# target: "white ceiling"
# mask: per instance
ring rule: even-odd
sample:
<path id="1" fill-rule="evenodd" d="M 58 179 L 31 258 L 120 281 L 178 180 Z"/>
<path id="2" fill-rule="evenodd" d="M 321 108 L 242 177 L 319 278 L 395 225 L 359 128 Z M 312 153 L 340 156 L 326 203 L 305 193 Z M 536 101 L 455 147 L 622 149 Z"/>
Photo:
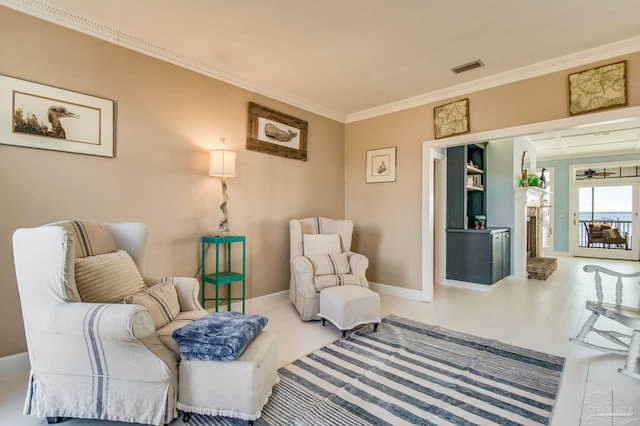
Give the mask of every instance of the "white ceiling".
<path id="1" fill-rule="evenodd" d="M 545 0 L 525 1 L 503 0 L 466 0 L 444 1 L 420 0 L 108 0 L 0 0 L 1 4 L 178 64 L 340 121 L 348 122 L 517 80 L 640 50 L 640 0 Z M 450 68 L 481 59 L 485 66 L 462 74 L 454 74 Z M 614 133 L 638 148 L 638 130 Z M 566 135 L 557 134 L 531 139 L 541 147 Z M 575 138 L 563 137 L 563 148 L 568 154 L 572 151 Z M 581 145 L 593 145 L 594 137 Z"/>
<path id="2" fill-rule="evenodd" d="M 536 158 L 541 159 L 553 159 L 571 157 L 579 157 L 640 152 L 640 118 L 617 120 L 610 122 L 595 123 L 547 133 L 541 133 L 528 136 L 527 138 L 536 148 Z"/>

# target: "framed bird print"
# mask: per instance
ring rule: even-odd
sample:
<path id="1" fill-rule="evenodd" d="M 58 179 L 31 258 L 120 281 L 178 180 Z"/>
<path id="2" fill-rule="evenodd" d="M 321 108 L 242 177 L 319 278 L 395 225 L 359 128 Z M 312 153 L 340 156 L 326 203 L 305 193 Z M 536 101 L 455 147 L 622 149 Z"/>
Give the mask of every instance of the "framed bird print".
<path id="1" fill-rule="evenodd" d="M 387 148 L 371 150 L 367 151 L 366 179 L 366 183 L 391 182 L 396 181 L 396 147 Z"/>
<path id="2" fill-rule="evenodd" d="M 114 141 L 113 124 L 114 120 L 113 101 L 28 81 L 0 75 L 0 144 L 10 145 L 110 157 L 114 156 Z"/>

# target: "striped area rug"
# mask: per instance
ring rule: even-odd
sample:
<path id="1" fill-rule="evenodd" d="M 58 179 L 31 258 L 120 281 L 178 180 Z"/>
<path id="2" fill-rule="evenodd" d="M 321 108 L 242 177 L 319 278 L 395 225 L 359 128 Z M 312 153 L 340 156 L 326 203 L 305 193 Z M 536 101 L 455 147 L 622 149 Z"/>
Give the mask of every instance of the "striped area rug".
<path id="1" fill-rule="evenodd" d="M 328 425 L 536 425 L 549 423 L 560 383 L 564 362 L 564 358 L 409 320 L 392 315 L 385 318 L 376 333 L 369 325 L 278 370 L 281 379 L 256 425 Z M 247 423 L 239 420 L 193 415 L 189 425 L 239 425 Z"/>

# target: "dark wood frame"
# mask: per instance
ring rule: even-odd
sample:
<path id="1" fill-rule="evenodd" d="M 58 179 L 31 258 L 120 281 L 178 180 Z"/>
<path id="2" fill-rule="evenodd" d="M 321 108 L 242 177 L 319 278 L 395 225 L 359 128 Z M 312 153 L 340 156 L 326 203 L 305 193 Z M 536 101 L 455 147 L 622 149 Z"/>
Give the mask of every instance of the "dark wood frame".
<path id="1" fill-rule="evenodd" d="M 435 139 L 449 137 L 470 132 L 469 98 L 465 98 L 439 106 L 434 108 L 434 133 Z M 461 129 L 449 129 L 448 126 L 455 121 L 451 119 L 447 111 L 446 112 L 447 107 L 453 107 L 457 104 L 461 104 L 464 108 L 464 116 L 465 122 Z"/>
<path id="2" fill-rule="evenodd" d="M 250 102 L 248 111 L 249 115 L 248 126 L 247 149 L 279 156 L 306 161 L 307 159 L 307 148 L 308 122 L 257 104 Z M 261 117 L 299 130 L 299 149 L 284 146 L 259 139 L 259 119 Z"/>
<path id="3" fill-rule="evenodd" d="M 569 115 L 575 115 L 593 112 L 607 109 L 620 107 L 628 105 L 627 72 L 627 61 L 623 60 L 618 62 L 574 73 L 568 76 L 569 98 Z M 607 70 L 622 65 L 622 77 L 614 80 L 605 81 L 603 77 Z M 603 92 L 601 96 L 591 95 L 586 91 L 579 92 L 579 86 L 583 86 L 589 84 L 603 88 Z M 605 86 L 611 87 L 622 85 L 622 89 L 617 88 L 616 93 L 607 95 Z M 590 78 L 590 74 L 596 74 L 598 78 Z M 623 93 L 621 100 L 618 95 L 621 89 Z M 580 97 L 585 95 L 586 101 Z"/>

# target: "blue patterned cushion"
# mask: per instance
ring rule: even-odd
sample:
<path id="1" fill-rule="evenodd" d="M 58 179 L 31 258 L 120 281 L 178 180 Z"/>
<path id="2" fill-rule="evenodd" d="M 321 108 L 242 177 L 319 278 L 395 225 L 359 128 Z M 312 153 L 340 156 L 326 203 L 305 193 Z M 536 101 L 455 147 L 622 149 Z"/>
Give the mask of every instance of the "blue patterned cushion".
<path id="1" fill-rule="evenodd" d="M 228 361 L 238 358 L 254 337 L 258 335 L 267 324 L 268 318 L 258 315 L 245 315 L 236 311 L 212 313 L 196 320 L 190 324 L 174 331 L 172 337 L 179 343 L 181 359 Z"/>

